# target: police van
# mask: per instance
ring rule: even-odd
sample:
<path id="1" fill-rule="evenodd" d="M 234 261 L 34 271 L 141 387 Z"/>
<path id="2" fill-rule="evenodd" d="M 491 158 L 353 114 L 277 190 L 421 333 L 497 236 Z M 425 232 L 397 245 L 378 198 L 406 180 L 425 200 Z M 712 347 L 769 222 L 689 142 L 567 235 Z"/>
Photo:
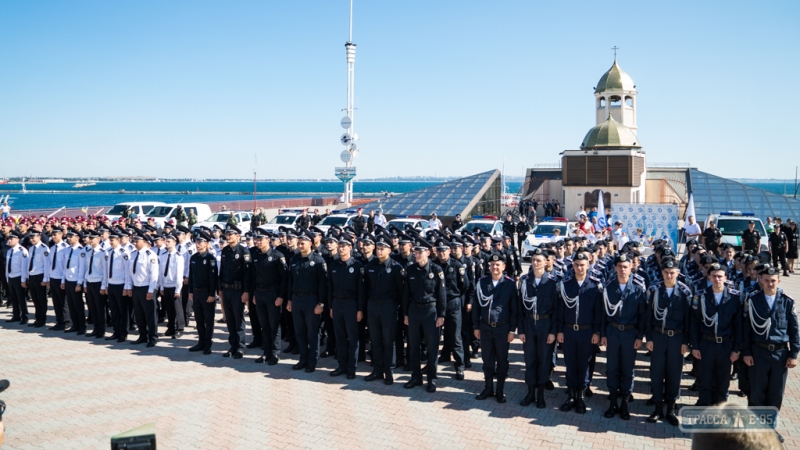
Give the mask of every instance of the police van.
<path id="1" fill-rule="evenodd" d="M 768 239 L 768 235 L 764 225 L 760 219 L 756 217 L 754 213 L 749 212 L 731 211 L 727 211 L 711 216 L 720 232 L 722 236 L 721 244 L 732 244 L 736 250 L 742 250 L 742 240 L 741 238 L 743 231 L 748 229 L 748 223 L 752 220 L 755 224 L 755 228 L 759 233 L 761 237 L 761 244 L 759 250 L 760 253 L 769 252 Z"/>

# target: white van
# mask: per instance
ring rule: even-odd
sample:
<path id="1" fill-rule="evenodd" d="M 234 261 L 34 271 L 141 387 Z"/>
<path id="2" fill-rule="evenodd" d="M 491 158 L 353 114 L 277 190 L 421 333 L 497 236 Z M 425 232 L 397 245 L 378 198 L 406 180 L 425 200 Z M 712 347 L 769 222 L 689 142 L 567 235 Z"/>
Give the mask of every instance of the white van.
<path id="1" fill-rule="evenodd" d="M 163 228 L 166 221 L 170 219 L 176 210 L 178 205 L 182 206 L 188 217 L 193 211 L 199 222 L 208 218 L 212 215 L 212 212 L 210 206 L 202 203 L 182 203 L 178 204 L 167 204 L 159 206 L 155 206 L 147 215 L 148 218 L 154 218 L 156 225 Z"/>
<path id="2" fill-rule="evenodd" d="M 758 253 L 769 252 L 768 241 L 769 237 L 764 226 L 763 222 L 752 213 L 736 211 L 727 211 L 711 216 L 716 223 L 716 227 L 720 230 L 722 237 L 721 244 L 732 244 L 737 251 L 742 249 L 741 237 L 744 230 L 748 229 L 749 220 L 755 222 L 755 228 L 759 233 L 761 237 L 761 244 Z"/>
<path id="3" fill-rule="evenodd" d="M 104 215 L 112 220 L 116 220 L 120 218 L 123 212 L 132 207 L 133 212 L 140 221 L 144 223 L 149 213 L 154 207 L 166 205 L 164 202 L 150 201 L 146 201 L 144 202 L 131 202 L 119 203 L 115 205 L 108 211 Z"/>

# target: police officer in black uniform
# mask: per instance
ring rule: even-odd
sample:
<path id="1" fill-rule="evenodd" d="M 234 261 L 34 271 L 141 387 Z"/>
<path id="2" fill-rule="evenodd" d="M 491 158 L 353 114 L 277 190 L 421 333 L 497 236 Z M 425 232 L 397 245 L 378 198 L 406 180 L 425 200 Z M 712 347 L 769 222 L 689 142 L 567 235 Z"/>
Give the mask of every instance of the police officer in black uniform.
<path id="1" fill-rule="evenodd" d="M 450 360 L 450 355 L 452 352 L 456 374 L 455 379 L 464 380 L 464 352 L 461 332 L 462 320 L 462 302 L 468 286 L 466 275 L 466 269 L 463 264 L 451 256 L 450 242 L 440 238 L 436 243 L 438 254 L 437 263 L 441 268 L 444 274 L 447 304 L 443 330 L 444 336 L 444 341 L 441 352 L 443 356 L 442 360 L 446 362 Z"/>
<path id="2" fill-rule="evenodd" d="M 364 281 L 366 294 L 364 304 L 359 310 L 366 312 L 369 322 L 368 327 L 372 345 L 373 372 L 364 378 L 367 382 L 383 378 L 386 385 L 394 384 L 392 368 L 396 361 L 403 358 L 401 346 L 397 355 L 395 354 L 398 320 L 398 307 L 402 298 L 405 272 L 404 267 L 390 257 L 390 251 L 391 245 L 389 237 L 384 234 L 376 237 L 375 258 L 366 264 Z"/>
<path id="3" fill-rule="evenodd" d="M 651 353 L 651 362 L 650 373 L 655 411 L 646 419 L 650 424 L 666 418 L 667 422 L 676 427 L 679 423 L 675 413 L 675 403 L 679 397 L 684 354 L 688 353 L 690 316 L 692 297 L 691 289 L 685 284 L 677 280 L 679 273 L 678 265 L 673 258 L 663 258 L 661 265 L 662 282 L 651 286 L 648 291 L 650 307 L 647 316 L 646 334 L 647 342 L 646 347 Z M 666 417 L 664 413 L 664 403 L 666 399 Z"/>
<path id="4" fill-rule="evenodd" d="M 531 229 L 531 226 L 527 219 L 525 215 L 521 215 L 520 220 L 516 225 L 515 229 L 517 238 L 517 247 L 520 253 L 522 252 L 522 245 L 526 238 L 528 233 Z"/>
<path id="5" fill-rule="evenodd" d="M 770 252 L 772 256 L 772 265 L 777 270 L 779 262 L 783 270 L 783 276 L 789 276 L 786 255 L 786 251 L 788 247 L 788 239 L 786 235 L 783 231 L 780 226 L 775 226 L 774 231 L 769 237 L 769 242 Z"/>
<path id="6" fill-rule="evenodd" d="M 188 350 L 194 352 L 202 351 L 206 355 L 210 354 L 211 350 L 214 327 L 215 307 L 215 294 L 219 287 L 219 280 L 216 257 L 209 252 L 209 244 L 212 239 L 205 231 L 199 230 L 195 239 L 196 253 L 192 255 L 189 262 L 188 293 L 194 313 L 199 342 Z"/>
<path id="7" fill-rule="evenodd" d="M 347 373 L 347 379 L 355 379 L 359 347 L 358 332 L 358 322 L 363 321 L 364 287 L 364 265 L 350 254 L 354 243 L 348 237 L 344 236 L 339 240 L 337 248 L 338 257 L 333 259 L 328 267 L 328 304 L 330 308 L 337 345 L 336 356 L 338 367 L 329 375 L 337 376 Z"/>
<path id="8" fill-rule="evenodd" d="M 697 406 L 711 406 L 727 401 L 732 363 L 738 359 L 740 353 L 742 338 L 742 303 L 739 296 L 739 291 L 729 288 L 725 283 L 727 278 L 725 268 L 717 263 L 713 263 L 709 268 L 708 275 L 711 285 L 694 297 L 692 306 L 691 339 L 693 357 L 698 360 L 697 382 L 699 394 Z"/>
<path id="9" fill-rule="evenodd" d="M 410 363 L 412 371 L 411 380 L 404 385 L 407 390 L 423 384 L 420 362 L 420 345 L 424 336 L 427 350 L 427 391 L 432 393 L 436 391 L 434 379 L 436 378 L 439 337 L 438 328 L 444 324 L 446 309 L 446 291 L 443 272 L 440 266 L 429 260 L 431 244 L 421 238 L 415 243 L 414 252 L 416 263 L 406 268 L 405 285 L 403 293 L 403 308 L 405 317 L 404 322 L 409 328 Z"/>
<path id="10" fill-rule="evenodd" d="M 528 390 L 520 405 L 527 406 L 535 401 L 537 408 L 546 408 L 544 392 L 550 374 L 557 331 L 555 313 L 558 297 L 557 285 L 559 280 L 554 274 L 546 272 L 547 252 L 539 247 L 532 252 L 530 271 L 520 278 L 520 296 L 522 303 L 520 310 L 519 332 L 523 347 L 525 363 L 525 380 Z"/>
<path id="11" fill-rule="evenodd" d="M 292 367 L 295 370 L 305 369 L 308 374 L 315 371 L 319 355 L 319 330 L 322 312 L 327 301 L 327 268 L 324 259 L 317 253 L 312 251 L 313 233 L 306 230 L 300 233 L 298 237 L 298 252 L 290 261 L 289 267 L 288 298 L 287 310 L 291 312 L 294 325 L 299 353 L 299 362 Z"/>
<path id="12" fill-rule="evenodd" d="M 742 232 L 741 238 L 743 250 L 744 252 L 750 251 L 754 254 L 758 254 L 760 250 L 760 240 L 761 238 L 760 233 L 755 227 L 755 222 L 751 220 L 748 223 L 748 228 Z"/>
<path id="13" fill-rule="evenodd" d="M 489 263 L 489 269 L 490 275 L 482 278 L 478 282 L 476 289 L 476 295 L 477 305 L 472 309 L 473 321 L 480 325 L 474 332 L 475 336 L 481 340 L 483 368 L 485 384 L 484 390 L 475 397 L 480 401 L 494 395 L 499 403 L 506 403 L 506 398 L 504 392 L 505 381 L 508 373 L 509 363 L 508 359 L 509 345 L 514 339 L 519 322 L 519 302 L 516 284 L 512 278 L 504 276 L 505 264 L 505 259 L 496 254 L 491 256 Z M 493 381 L 497 375 L 497 388 L 494 390 Z"/>
<path id="14" fill-rule="evenodd" d="M 628 401 L 633 389 L 636 352 L 641 346 L 645 333 L 647 306 L 646 289 L 643 283 L 636 280 L 631 272 L 631 258 L 624 252 L 614 258 L 616 277 L 606 285 L 603 291 L 603 300 L 605 308 L 604 325 L 601 329 L 601 345 L 607 348 L 607 383 L 609 392 L 610 406 L 603 415 L 607 418 L 613 418 L 618 411 L 621 420 L 629 420 Z M 618 407 L 617 398 L 621 399 Z"/>
<path id="15" fill-rule="evenodd" d="M 718 255 L 717 250 L 719 245 L 722 238 L 722 234 L 718 228 L 717 229 L 715 223 L 712 219 L 708 224 L 708 227 L 703 231 L 702 236 L 704 246 L 710 251 Z"/>
<path id="16" fill-rule="evenodd" d="M 255 246 L 252 250 L 252 273 L 250 279 L 252 286 L 250 290 L 254 293 L 254 303 L 261 327 L 261 347 L 263 354 L 254 362 L 272 365 L 277 364 L 280 358 L 280 321 L 288 284 L 287 263 L 283 254 L 272 247 L 270 237 L 262 229 L 256 229 L 254 237 Z"/>
<path id="17" fill-rule="evenodd" d="M 228 224 L 225 231 L 226 240 L 228 245 L 222 249 L 220 264 L 220 286 L 222 293 L 222 300 L 229 337 L 230 349 L 222 356 L 237 359 L 242 358 L 245 350 L 245 335 L 244 308 L 249 299 L 248 290 L 250 286 L 251 264 L 251 256 L 249 250 L 244 246 L 240 245 L 241 230 L 234 225 Z"/>
<path id="18" fill-rule="evenodd" d="M 750 406 L 768 406 L 780 409 L 784 395 L 788 369 L 796 367 L 798 355 L 800 351 L 800 333 L 795 301 L 778 287 L 780 283 L 779 271 L 772 267 L 765 267 L 758 273 L 763 289 L 747 299 L 745 304 L 746 316 L 743 326 L 743 359 L 749 370 L 751 385 Z M 779 435 L 782 443 L 783 438 Z"/>

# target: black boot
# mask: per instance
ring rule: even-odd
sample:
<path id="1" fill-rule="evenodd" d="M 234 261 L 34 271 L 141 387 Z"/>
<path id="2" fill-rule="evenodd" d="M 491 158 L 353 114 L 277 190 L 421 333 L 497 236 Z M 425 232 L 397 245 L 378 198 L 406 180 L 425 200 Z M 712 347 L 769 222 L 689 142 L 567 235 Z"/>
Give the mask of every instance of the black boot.
<path id="1" fill-rule="evenodd" d="M 502 378 L 498 377 L 496 394 L 496 398 L 499 404 L 500 403 L 506 403 L 507 399 L 504 393 L 505 378 Z"/>
<path id="2" fill-rule="evenodd" d="M 536 388 L 532 386 L 528 386 L 528 391 L 526 395 L 520 403 L 521 406 L 529 406 L 531 403 L 536 402 Z"/>
<path id="3" fill-rule="evenodd" d="M 484 389 L 481 393 L 476 396 L 476 399 L 480 400 L 484 400 L 495 395 L 493 387 L 493 377 L 485 377 L 485 385 Z"/>
<path id="4" fill-rule="evenodd" d="M 536 407 L 541 409 L 546 408 L 546 404 L 544 395 L 545 385 L 539 385 L 537 389 L 538 390 L 536 402 Z"/>
<path id="5" fill-rule="evenodd" d="M 666 413 L 665 418 L 668 423 L 673 426 L 679 426 L 679 421 L 675 414 L 675 400 L 672 401 L 667 401 Z"/>
<path id="6" fill-rule="evenodd" d="M 610 401 L 610 405 L 604 414 L 604 417 L 609 418 L 613 418 L 619 410 L 617 403 L 617 394 L 609 394 Z"/>
<path id="7" fill-rule="evenodd" d="M 628 402 L 626 401 L 629 396 L 629 394 L 623 394 L 622 399 L 624 400 L 620 402 L 619 412 L 621 420 L 630 420 L 630 415 L 628 407 Z"/>
<path id="8" fill-rule="evenodd" d="M 578 389 L 576 391 L 575 408 L 575 412 L 579 414 L 585 414 L 587 411 L 586 405 L 584 399 L 584 390 Z"/>
<path id="9" fill-rule="evenodd" d="M 664 418 L 663 402 L 656 402 L 655 409 L 653 413 L 646 419 L 648 423 L 656 423 L 660 420 L 663 420 Z"/>
<path id="10" fill-rule="evenodd" d="M 576 403 L 575 399 L 577 390 L 575 389 L 569 388 L 567 393 L 568 397 L 566 401 L 561 405 L 559 409 L 564 412 L 570 411 L 574 407 Z"/>

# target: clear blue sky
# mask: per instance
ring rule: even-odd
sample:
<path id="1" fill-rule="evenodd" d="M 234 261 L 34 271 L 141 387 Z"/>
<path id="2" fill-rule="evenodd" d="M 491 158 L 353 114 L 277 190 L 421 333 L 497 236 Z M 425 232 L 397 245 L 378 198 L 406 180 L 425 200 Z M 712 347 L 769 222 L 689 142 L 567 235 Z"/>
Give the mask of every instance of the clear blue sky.
<path id="1" fill-rule="evenodd" d="M 557 162 L 560 150 L 577 148 L 594 121 L 593 87 L 613 61 L 612 45 L 620 46 L 619 63 L 637 84 L 639 136 L 650 162 L 689 162 L 702 170 L 726 177 L 793 178 L 800 148 L 796 135 L 800 120 L 800 1 L 545 2 L 523 1 L 355 1 L 354 41 L 358 46 L 356 65 L 356 125 L 362 155 L 356 160 L 359 176 L 466 175 L 500 167 L 505 154 L 507 175 L 517 175 L 537 163 Z M 85 176 L 140 175 L 167 177 L 252 177 L 254 153 L 258 155 L 259 178 L 332 178 L 341 151 L 339 122 L 345 106 L 348 1 L 85 1 L 4 1 L 0 9 L 0 176 Z"/>

